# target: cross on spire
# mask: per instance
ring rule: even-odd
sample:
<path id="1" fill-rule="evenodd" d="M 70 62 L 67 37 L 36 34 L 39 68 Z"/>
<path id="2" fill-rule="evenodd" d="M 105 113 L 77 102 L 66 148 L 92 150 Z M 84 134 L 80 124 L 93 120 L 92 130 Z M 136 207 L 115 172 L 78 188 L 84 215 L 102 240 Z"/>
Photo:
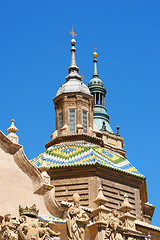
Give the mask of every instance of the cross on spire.
<path id="1" fill-rule="evenodd" d="M 70 32 L 72 36 L 73 40 L 76 35 L 77 37 L 77 34 L 75 34 L 73 24 L 72 27 L 72 31 Z"/>
<path id="2" fill-rule="evenodd" d="M 95 52 L 97 50 L 97 46 L 95 44 L 93 46 Z"/>

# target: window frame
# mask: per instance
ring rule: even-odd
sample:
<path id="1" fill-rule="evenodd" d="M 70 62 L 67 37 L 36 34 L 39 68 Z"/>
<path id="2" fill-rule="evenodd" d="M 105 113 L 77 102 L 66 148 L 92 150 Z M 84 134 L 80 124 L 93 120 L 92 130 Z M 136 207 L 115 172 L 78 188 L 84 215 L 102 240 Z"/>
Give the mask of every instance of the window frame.
<path id="1" fill-rule="evenodd" d="M 76 132 L 76 108 L 70 108 L 68 109 L 69 111 L 69 133 L 71 134 L 75 134 Z M 71 115 L 70 110 L 74 110 L 75 111 L 74 114 L 74 118 L 75 122 L 74 120 L 74 127 L 75 125 L 74 129 L 75 127 L 74 131 L 71 131 Z"/>
<path id="2" fill-rule="evenodd" d="M 83 131 L 84 133 L 88 133 L 88 111 L 83 109 L 82 110 L 82 121 Z M 85 118 L 84 120 L 84 112 L 86 112 L 86 124 L 84 122 Z M 86 125 L 86 129 L 84 126 L 84 125 Z"/>
<path id="3" fill-rule="evenodd" d="M 57 114 L 57 130 L 59 136 L 61 133 L 61 129 L 63 126 L 63 111 L 59 111 Z M 60 126 L 60 122 L 61 121 L 62 122 Z M 62 116 L 62 120 L 60 117 Z M 61 116 L 59 115 L 62 114 Z M 59 122 L 59 118 L 60 120 Z M 61 127 L 61 125 L 62 125 L 62 126 Z"/>

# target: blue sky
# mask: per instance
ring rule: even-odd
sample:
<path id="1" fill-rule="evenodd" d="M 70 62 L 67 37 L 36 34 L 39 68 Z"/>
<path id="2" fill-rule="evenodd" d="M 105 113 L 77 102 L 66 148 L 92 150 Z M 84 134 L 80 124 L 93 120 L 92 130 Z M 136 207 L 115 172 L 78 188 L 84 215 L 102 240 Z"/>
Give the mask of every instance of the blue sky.
<path id="1" fill-rule="evenodd" d="M 160 202 L 159 180 L 160 159 L 159 148 L 160 125 L 159 127 L 160 110 L 159 106 L 160 100 L 160 1 L 135 0 L 131 1 L 126 0 L 74 1 L 48 1 L 36 0 L 32 1 L 9 0 L 0 2 L 0 82 L 1 86 L 0 103 L 1 114 L 0 121 L 0 129 L 7 135 L 6 129 L 10 126 L 10 119 L 15 118 L 15 125 L 19 128 L 18 135 L 29 160 L 45 150 L 44 146 L 50 139 L 50 135 L 55 129 L 54 107 L 52 100 L 58 89 L 64 82 L 70 62 L 70 32 L 73 24 L 77 34 L 76 55 L 77 64 L 80 69 L 80 74 L 84 74 L 84 81 L 87 85 L 93 74 L 92 54 L 94 42 L 97 46 L 98 56 L 98 74 L 103 81 L 107 90 L 106 105 L 110 119 L 110 124 L 115 132 L 117 124 L 119 125 L 121 135 L 124 139 L 126 154 L 130 162 L 142 173 L 147 177 L 148 195 L 149 202 L 156 206 L 155 212 L 152 223 L 160 227 Z"/>

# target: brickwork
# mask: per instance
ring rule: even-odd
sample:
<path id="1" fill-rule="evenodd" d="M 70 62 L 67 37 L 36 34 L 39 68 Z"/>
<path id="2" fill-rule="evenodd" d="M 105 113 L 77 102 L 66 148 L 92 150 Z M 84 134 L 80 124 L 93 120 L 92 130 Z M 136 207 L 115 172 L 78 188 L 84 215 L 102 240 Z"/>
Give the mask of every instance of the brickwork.
<path id="1" fill-rule="evenodd" d="M 81 196 L 81 205 L 88 207 L 95 207 L 94 199 L 96 198 L 99 186 L 101 185 L 103 189 L 103 193 L 107 200 L 106 206 L 110 209 L 119 209 L 123 201 L 123 196 L 127 193 L 129 201 L 133 208 L 134 209 L 130 212 L 140 220 L 142 218 L 141 213 L 142 212 L 141 205 L 142 205 L 140 193 L 140 189 L 141 183 L 133 184 L 131 180 L 122 177 L 120 173 L 113 175 L 108 175 L 108 170 L 106 173 L 102 172 L 100 168 L 93 167 L 89 167 L 70 168 L 70 171 L 59 169 L 53 170 L 50 174 L 52 179 L 52 183 L 55 187 L 55 196 L 58 201 L 66 201 L 71 202 L 73 194 L 76 192 Z"/>
<path id="2" fill-rule="evenodd" d="M 55 107 L 56 123 L 56 131 L 57 129 L 57 116 L 59 112 L 63 112 L 63 126 L 66 125 L 70 126 L 69 125 L 69 109 L 76 109 L 76 125 L 78 124 L 82 125 L 82 110 L 84 110 L 88 112 L 88 127 L 94 128 L 93 127 L 93 105 L 94 103 L 93 96 L 82 93 L 65 93 L 53 99 Z"/>

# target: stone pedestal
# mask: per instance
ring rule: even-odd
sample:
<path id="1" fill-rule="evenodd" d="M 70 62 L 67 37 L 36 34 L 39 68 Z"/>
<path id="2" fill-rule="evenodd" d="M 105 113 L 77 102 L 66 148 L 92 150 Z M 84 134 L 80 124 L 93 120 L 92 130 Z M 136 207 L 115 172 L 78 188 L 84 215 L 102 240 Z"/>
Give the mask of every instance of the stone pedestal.
<path id="1" fill-rule="evenodd" d="M 83 134 L 83 126 L 81 124 L 77 124 L 77 133 L 82 134 Z"/>

